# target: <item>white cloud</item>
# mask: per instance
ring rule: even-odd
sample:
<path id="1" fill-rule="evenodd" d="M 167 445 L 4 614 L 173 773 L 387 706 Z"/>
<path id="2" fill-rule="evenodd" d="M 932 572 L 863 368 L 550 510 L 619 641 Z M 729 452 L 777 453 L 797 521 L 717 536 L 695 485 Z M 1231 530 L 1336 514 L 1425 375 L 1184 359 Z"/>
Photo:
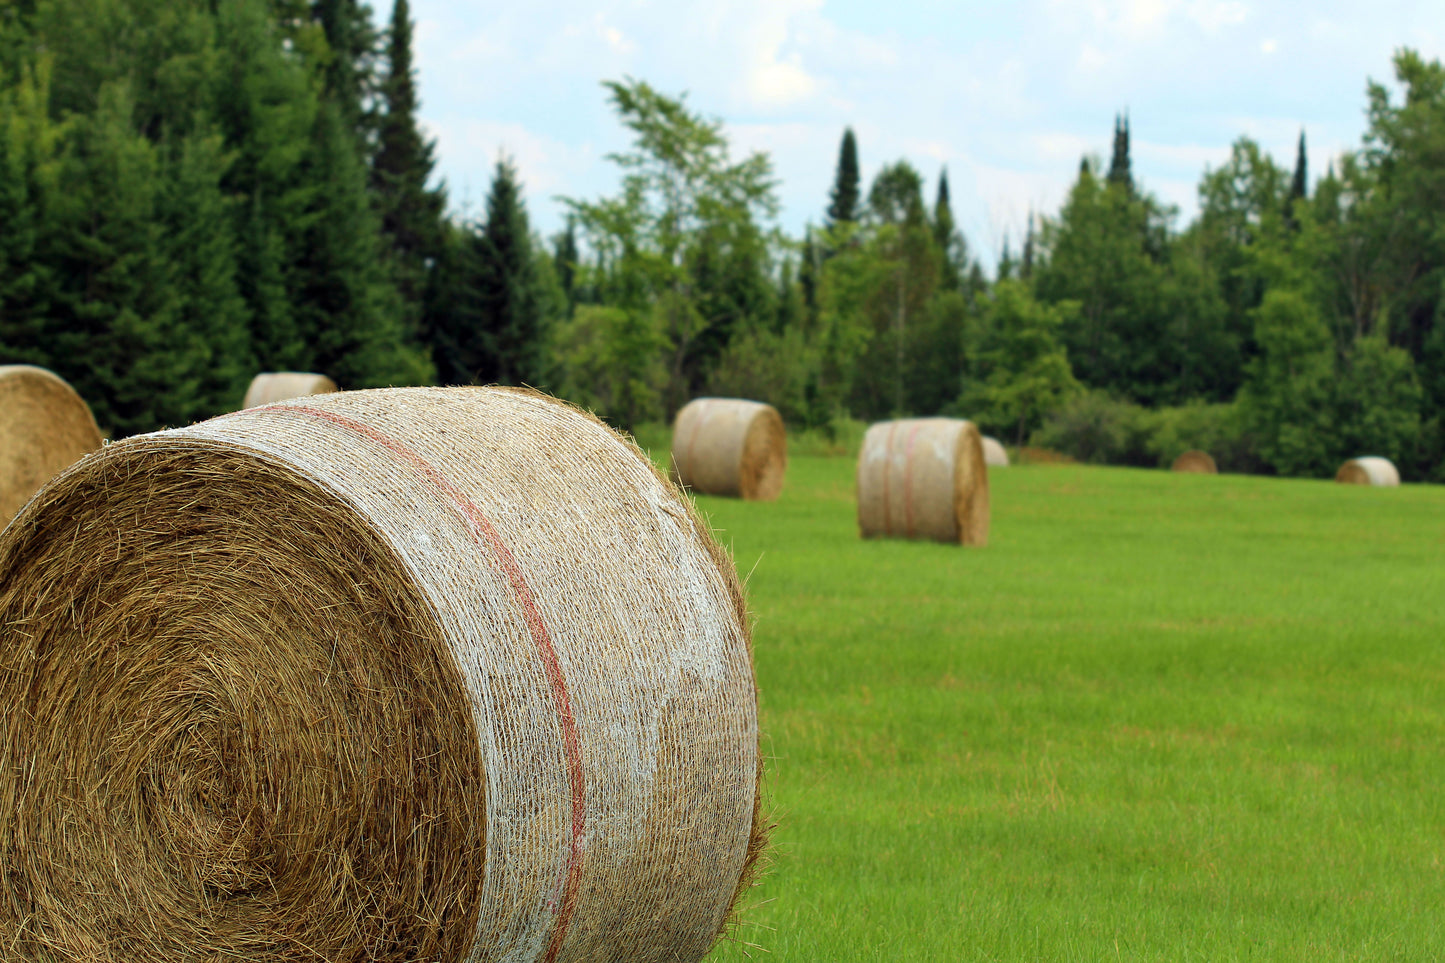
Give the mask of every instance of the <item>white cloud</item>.
<path id="1" fill-rule="evenodd" d="M 1273 39 L 1265 39 L 1260 45 L 1260 51 L 1266 55 L 1273 55 L 1277 50 L 1277 42 Z"/>
<path id="2" fill-rule="evenodd" d="M 613 51 L 624 55 L 633 53 L 636 49 L 636 45 L 617 27 L 607 22 L 602 13 L 597 13 L 593 19 L 593 26 L 595 34 Z"/>

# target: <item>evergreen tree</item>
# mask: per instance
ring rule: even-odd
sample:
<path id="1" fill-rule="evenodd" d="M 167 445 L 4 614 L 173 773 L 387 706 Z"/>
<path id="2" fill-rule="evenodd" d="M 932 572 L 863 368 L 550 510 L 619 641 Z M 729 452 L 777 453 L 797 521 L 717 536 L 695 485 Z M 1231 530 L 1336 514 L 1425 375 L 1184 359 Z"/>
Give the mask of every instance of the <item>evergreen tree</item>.
<path id="1" fill-rule="evenodd" d="M 1024 280 L 1030 279 L 1033 269 L 1035 238 L 1033 213 L 1030 209 L 1027 220 L 1026 234 L 1023 247 L 1020 268 L 1020 277 Z"/>
<path id="2" fill-rule="evenodd" d="M 1293 174 L 1289 196 L 1292 202 L 1303 200 L 1307 197 L 1308 186 L 1306 140 L 1305 133 L 1302 128 L 1299 138 L 1296 163 Z"/>
<path id="3" fill-rule="evenodd" d="M 1116 120 L 1111 160 L 1107 178 L 1108 183 L 1119 185 L 1127 192 L 1132 192 L 1134 188 L 1130 156 L 1130 138 L 1128 118 L 1126 114 L 1121 117 L 1116 115 Z"/>
<path id="4" fill-rule="evenodd" d="M 565 230 L 554 238 L 553 262 L 560 286 L 566 298 L 569 313 L 577 301 L 576 279 L 579 266 L 579 250 L 577 242 L 575 217 L 568 215 Z"/>
<path id="5" fill-rule="evenodd" d="M 297 248 L 290 251 L 294 267 L 288 285 L 300 335 L 309 347 L 313 367 L 350 388 L 425 383 L 433 373 L 423 354 L 411 342 L 399 309 L 397 293 L 381 258 L 382 239 L 367 189 L 367 175 L 340 106 L 325 100 L 319 105 L 304 168 L 309 199 Z"/>
<path id="6" fill-rule="evenodd" d="M 831 202 L 827 210 L 828 226 L 834 227 L 840 224 L 856 222 L 859 214 L 860 192 L 860 175 L 856 139 L 852 129 L 848 126 L 843 134 L 835 176 L 834 185 L 830 192 Z"/>
<path id="7" fill-rule="evenodd" d="M 415 119 L 418 103 L 411 51 L 412 28 L 407 0 L 396 0 L 386 44 L 387 75 L 380 91 L 385 109 L 380 121 L 379 146 L 372 167 L 372 181 L 381 215 L 381 229 L 387 240 L 394 269 L 394 277 L 409 333 L 418 333 L 424 326 L 421 318 L 428 266 L 437 257 L 445 198 L 444 190 L 426 188 L 434 166 L 434 145 L 422 138 Z"/>
<path id="8" fill-rule="evenodd" d="M 324 32 L 327 50 L 323 71 L 325 93 L 339 109 L 342 123 L 355 134 L 359 144 L 367 144 L 375 122 L 369 108 L 375 89 L 377 34 L 372 22 L 370 6 L 358 0 L 313 0 L 313 16 Z"/>
<path id="9" fill-rule="evenodd" d="M 544 376 L 545 348 L 544 320 L 538 300 L 531 237 L 515 168 L 509 159 L 500 159 L 497 164 L 487 202 L 485 227 L 477 247 L 477 294 L 480 316 L 494 365 L 489 377 L 503 384 L 539 384 Z"/>
<path id="10" fill-rule="evenodd" d="M 951 207 L 946 166 L 940 171 L 933 217 L 933 229 L 935 244 L 942 258 L 942 269 L 940 276 L 940 287 L 944 290 L 958 290 L 961 286 L 967 259 L 967 250 L 962 235 L 957 229 Z"/>

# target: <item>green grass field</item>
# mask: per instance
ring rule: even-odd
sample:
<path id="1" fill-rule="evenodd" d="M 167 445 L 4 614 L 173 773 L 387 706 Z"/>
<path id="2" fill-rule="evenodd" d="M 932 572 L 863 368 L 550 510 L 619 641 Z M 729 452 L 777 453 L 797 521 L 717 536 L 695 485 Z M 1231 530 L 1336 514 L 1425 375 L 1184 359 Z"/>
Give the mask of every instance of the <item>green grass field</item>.
<path id="1" fill-rule="evenodd" d="M 783 497 L 771 505 L 698 498 L 749 583 L 771 799 L 778 822 L 775 862 L 741 925 L 711 960 L 1424 960 L 1445 958 L 1445 565 L 1445 488 L 1364 489 L 1319 482 L 1081 467 L 1017 467 L 992 473 L 992 535 L 985 550 L 857 538 L 851 459 L 794 457 Z"/>

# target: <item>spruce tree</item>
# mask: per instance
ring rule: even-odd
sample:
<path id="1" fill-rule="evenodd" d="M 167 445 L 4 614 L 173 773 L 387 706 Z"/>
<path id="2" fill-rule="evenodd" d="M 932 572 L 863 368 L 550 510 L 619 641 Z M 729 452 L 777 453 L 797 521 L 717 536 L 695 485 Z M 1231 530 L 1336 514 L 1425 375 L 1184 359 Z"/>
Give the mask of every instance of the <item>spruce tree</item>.
<path id="1" fill-rule="evenodd" d="M 1290 197 L 1292 201 L 1302 200 L 1307 197 L 1308 183 L 1306 138 L 1304 130 L 1302 129 L 1299 137 L 1296 163 L 1291 184 Z"/>
<path id="2" fill-rule="evenodd" d="M 368 113 L 368 103 L 376 85 L 375 80 L 377 38 L 369 6 L 356 0 L 313 0 L 313 16 L 323 29 L 329 54 L 324 63 L 325 94 L 339 107 L 341 120 L 356 136 L 360 145 L 366 143 L 373 128 L 374 118 Z"/>
<path id="3" fill-rule="evenodd" d="M 385 111 L 380 120 L 379 144 L 372 169 L 372 182 L 381 216 L 381 227 L 390 253 L 395 281 L 408 333 L 419 333 L 424 326 L 422 314 L 428 264 L 435 261 L 441 239 L 441 220 L 445 205 L 444 190 L 426 187 L 434 166 L 434 145 L 422 138 L 415 119 L 418 103 L 411 51 L 412 30 L 408 0 L 396 0 L 386 44 L 387 75 L 381 90 Z"/>
<path id="4" fill-rule="evenodd" d="M 857 221 L 860 198 L 860 178 L 856 138 L 849 126 L 845 131 L 841 143 L 834 185 L 830 193 L 831 202 L 827 210 L 828 226 L 833 227 L 843 223 L 853 223 Z"/>
<path id="5" fill-rule="evenodd" d="M 543 377 L 545 360 L 543 318 L 538 301 L 530 232 L 514 165 L 507 159 L 500 159 L 497 165 L 487 203 L 487 220 L 477 248 L 476 292 L 483 326 L 495 366 L 492 378 L 503 384 L 537 384 Z"/>
<path id="6" fill-rule="evenodd" d="M 934 208 L 933 225 L 934 239 L 942 260 L 942 270 L 940 278 L 940 287 L 945 290 L 957 290 L 961 287 L 963 269 L 967 259 L 966 249 L 963 239 L 956 227 L 951 207 L 946 166 L 940 174 Z"/>
<path id="7" fill-rule="evenodd" d="M 1116 120 L 1112 153 L 1107 179 L 1110 184 L 1120 185 L 1128 194 L 1134 191 L 1132 176 L 1130 154 L 1130 139 L 1128 118 L 1126 113 L 1122 118 L 1116 115 Z"/>
<path id="8" fill-rule="evenodd" d="M 1033 213 L 1031 209 L 1028 215 L 1026 233 L 1022 254 L 1020 269 L 1020 277 L 1027 281 L 1031 276 L 1033 267 L 1035 238 Z"/>
<path id="9" fill-rule="evenodd" d="M 553 259 L 558 280 L 566 297 L 569 313 L 577 302 L 576 279 L 579 263 L 579 250 L 577 242 L 575 217 L 568 215 L 565 230 L 555 237 Z"/>

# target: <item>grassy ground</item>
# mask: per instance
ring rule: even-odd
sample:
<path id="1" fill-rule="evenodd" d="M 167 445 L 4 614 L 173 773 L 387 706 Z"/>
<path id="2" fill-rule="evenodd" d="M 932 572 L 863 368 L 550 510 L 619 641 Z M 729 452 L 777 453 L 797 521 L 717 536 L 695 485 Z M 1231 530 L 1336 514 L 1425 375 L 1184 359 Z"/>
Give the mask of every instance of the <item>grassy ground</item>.
<path id="1" fill-rule="evenodd" d="M 749 582 L 772 800 L 779 820 L 776 861 L 741 929 L 712 960 L 1414 960 L 1445 959 L 1445 610 L 1442 594 L 1445 488 L 1372 490 L 1315 482 L 1077 467 L 1012 468 L 992 474 L 992 543 L 984 550 L 857 538 L 850 459 L 795 457 L 783 497 L 772 505 L 699 498 Z"/>

